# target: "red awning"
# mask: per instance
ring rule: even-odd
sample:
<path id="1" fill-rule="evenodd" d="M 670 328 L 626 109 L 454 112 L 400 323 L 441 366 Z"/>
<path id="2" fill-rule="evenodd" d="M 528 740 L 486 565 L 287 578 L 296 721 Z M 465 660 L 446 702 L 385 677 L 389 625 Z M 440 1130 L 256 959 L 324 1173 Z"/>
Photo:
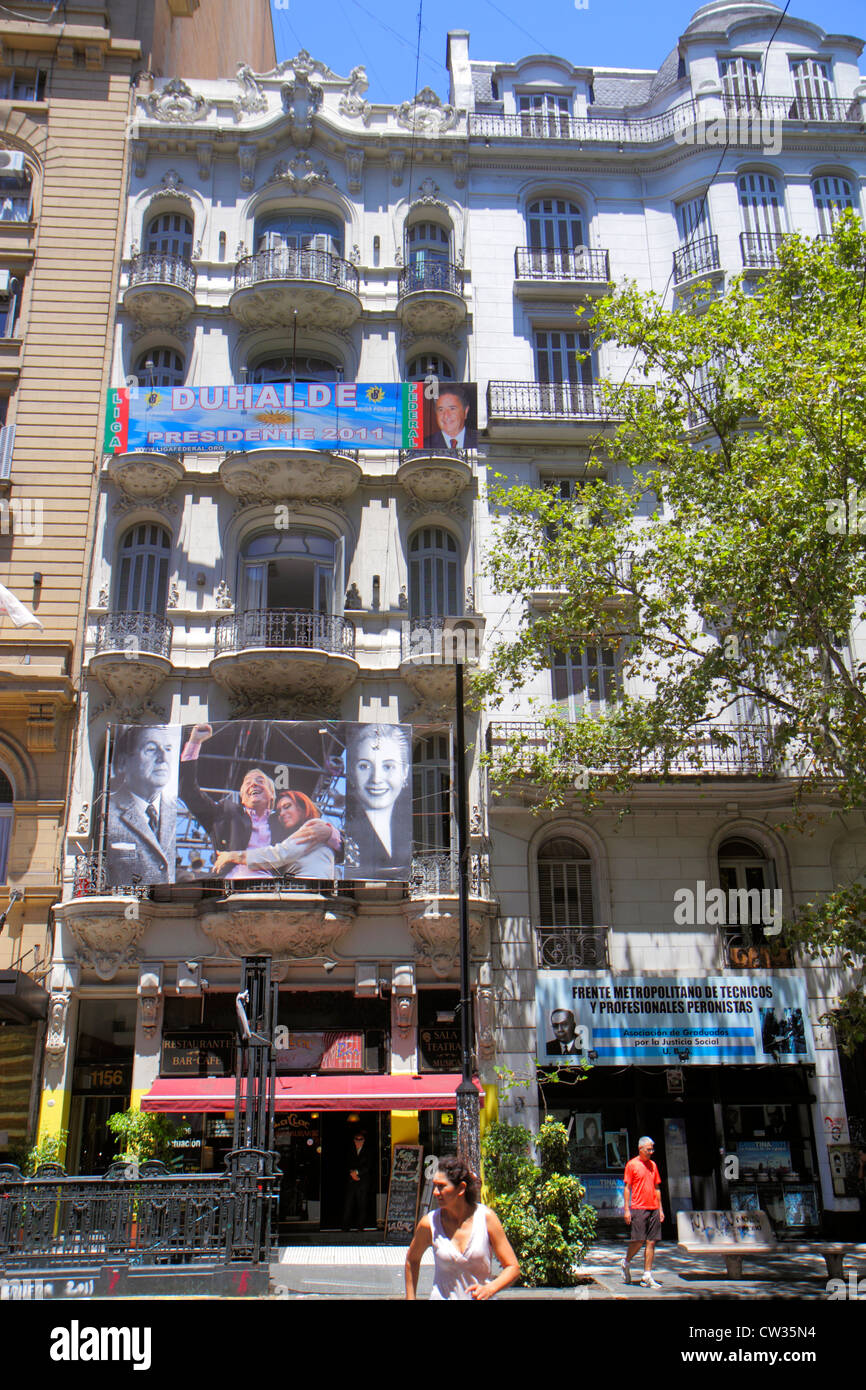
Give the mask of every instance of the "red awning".
<path id="1" fill-rule="evenodd" d="M 450 1110 L 456 1108 L 456 1089 L 461 1080 L 460 1075 L 435 1073 L 421 1076 L 381 1075 L 351 1075 L 304 1077 L 276 1077 L 275 1112 L 306 1111 L 331 1111 Z M 150 1092 L 141 1099 L 141 1110 L 178 1114 L 234 1111 L 235 1102 L 235 1082 L 233 1077 L 192 1079 L 162 1078 L 155 1080 Z"/>

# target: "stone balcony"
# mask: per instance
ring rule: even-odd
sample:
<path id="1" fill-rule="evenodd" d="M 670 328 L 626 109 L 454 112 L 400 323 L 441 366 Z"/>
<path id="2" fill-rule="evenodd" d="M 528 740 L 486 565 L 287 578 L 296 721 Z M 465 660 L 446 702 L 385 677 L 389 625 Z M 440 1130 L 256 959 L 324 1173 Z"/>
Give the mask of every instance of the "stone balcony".
<path id="1" fill-rule="evenodd" d="M 88 664 L 89 673 L 97 678 L 115 699 L 122 703 L 135 703 L 148 699 L 173 669 L 170 658 L 173 630 L 171 622 L 157 613 L 113 611 L 99 616 L 96 620 L 96 634 L 94 648 Z"/>
<path id="2" fill-rule="evenodd" d="M 343 617 L 300 610 L 281 609 L 246 610 L 219 619 L 216 627 L 215 654 L 210 664 L 211 676 L 233 694 L 245 697 L 304 695 L 330 703 L 338 699 L 349 689 L 359 672 L 359 664 L 355 657 L 355 627 Z"/>
<path id="3" fill-rule="evenodd" d="M 246 330 L 285 327 L 292 324 L 296 313 L 298 326 L 321 328 L 339 332 L 349 328 L 361 315 L 358 272 L 354 265 L 325 250 L 301 250 L 283 247 L 263 251 L 238 261 L 235 271 L 235 287 L 230 299 L 230 311 Z"/>
<path id="4" fill-rule="evenodd" d="M 461 617 L 410 618 L 403 625 L 401 636 L 401 650 L 400 675 L 419 696 L 434 703 L 447 704 L 455 699 L 455 670 L 457 663 L 474 668 L 479 661 L 485 623 L 485 619 L 477 614 Z"/>
<path id="5" fill-rule="evenodd" d="M 400 274 L 397 310 L 398 319 L 412 333 L 452 333 L 464 324 L 467 316 L 467 309 L 464 293 L 464 278 L 462 269 L 455 265 L 429 260 L 404 267 Z"/>
<path id="6" fill-rule="evenodd" d="M 605 249 L 581 246 L 570 249 L 519 247 L 515 249 L 515 293 L 521 298 L 573 301 L 575 297 L 586 299 L 600 297 L 610 292 L 609 252 Z"/>
<path id="7" fill-rule="evenodd" d="M 112 481 L 129 497 L 139 501 L 156 501 L 164 499 L 184 477 L 184 466 L 179 458 L 170 454 L 151 452 L 137 452 L 109 456 L 107 471 Z"/>
<path id="8" fill-rule="evenodd" d="M 269 502 L 318 500 L 334 504 L 341 504 L 355 492 L 362 476 L 362 470 L 354 453 L 291 447 L 274 447 L 257 449 L 227 456 L 219 466 L 220 479 L 227 492 L 248 501 Z"/>
<path id="9" fill-rule="evenodd" d="M 401 450 L 396 478 L 397 482 L 412 499 L 422 504 L 451 503 L 472 483 L 473 472 L 470 460 L 472 456 L 468 450 L 450 450 L 433 446 Z"/>
<path id="10" fill-rule="evenodd" d="M 197 272 L 187 259 L 176 255 L 144 253 L 134 256 L 130 263 L 127 285 L 123 294 L 123 306 L 143 328 L 182 326 L 197 306 L 195 295 Z"/>

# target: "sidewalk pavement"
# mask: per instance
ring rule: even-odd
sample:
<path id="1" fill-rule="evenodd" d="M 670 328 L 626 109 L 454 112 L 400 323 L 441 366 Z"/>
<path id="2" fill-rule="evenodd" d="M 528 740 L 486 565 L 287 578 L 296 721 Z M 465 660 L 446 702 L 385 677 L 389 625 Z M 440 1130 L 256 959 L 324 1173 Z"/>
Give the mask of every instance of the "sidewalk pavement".
<path id="1" fill-rule="evenodd" d="M 626 1248 L 626 1241 L 605 1240 L 594 1243 L 580 1272 L 584 1281 L 574 1289 L 508 1289 L 499 1298 L 520 1301 L 551 1300 L 713 1300 L 824 1299 L 827 1295 L 827 1270 L 817 1242 L 814 1253 L 786 1255 L 782 1246 L 774 1255 L 746 1258 L 742 1280 L 728 1280 L 722 1257 L 688 1256 L 672 1245 L 658 1245 L 653 1273 L 662 1288 L 645 1290 L 637 1285 L 643 1270 L 642 1251 L 632 1263 L 633 1284 L 627 1287 L 621 1280 L 620 1264 Z M 272 1297 L 286 1299 L 338 1298 L 359 1300 L 402 1299 L 406 1246 L 376 1245 L 299 1245 L 279 1248 L 279 1261 L 271 1266 Z M 432 1250 L 422 1260 L 417 1296 L 428 1299 L 433 1275 Z M 866 1278 L 866 1247 L 860 1247 L 854 1258 L 845 1258 L 845 1279 L 853 1269 L 860 1279 Z"/>

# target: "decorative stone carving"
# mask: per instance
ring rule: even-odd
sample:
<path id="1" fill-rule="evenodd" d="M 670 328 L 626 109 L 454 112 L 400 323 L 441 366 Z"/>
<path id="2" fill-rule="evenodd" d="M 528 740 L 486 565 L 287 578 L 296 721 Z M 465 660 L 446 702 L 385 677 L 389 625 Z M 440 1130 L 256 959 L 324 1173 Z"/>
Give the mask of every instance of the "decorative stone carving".
<path id="1" fill-rule="evenodd" d="M 152 1036 L 156 1034 L 160 1026 L 162 1013 L 163 997 L 159 995 L 141 995 L 139 1003 L 141 1027 L 146 1036 Z"/>
<path id="2" fill-rule="evenodd" d="M 451 156 L 452 166 L 456 187 L 462 188 L 466 185 L 468 168 L 468 154 L 464 151 L 453 151 Z"/>
<path id="3" fill-rule="evenodd" d="M 369 84 L 364 66 L 357 66 L 351 70 L 349 78 L 350 83 L 349 90 L 341 96 L 338 106 L 339 113 L 349 119 L 360 118 L 365 126 L 369 126 L 372 113 L 370 103 L 364 99 L 364 94 L 368 88 Z"/>
<path id="4" fill-rule="evenodd" d="M 289 693 L 314 705 L 319 701 L 330 704 L 344 695 L 358 677 L 359 665 L 353 656 L 339 652 L 317 651 L 293 648 L 280 651 L 255 648 L 218 654 L 210 662 L 210 673 L 238 704 L 253 699 L 257 701 Z"/>
<path id="5" fill-rule="evenodd" d="M 430 502 L 414 497 L 406 505 L 406 512 L 411 515 L 422 515 L 432 512 L 440 512 L 452 516 L 456 519 L 465 520 L 468 514 L 465 507 L 454 501 Z"/>
<path id="6" fill-rule="evenodd" d="M 485 962 L 479 969 L 479 982 L 475 997 L 475 1012 L 476 1032 L 479 1056 L 487 1060 L 491 1059 L 496 1055 L 495 1032 L 496 1014 L 490 964 Z"/>
<path id="7" fill-rule="evenodd" d="M 403 183 L 403 172 L 406 156 L 406 152 L 401 149 L 391 149 L 388 156 L 392 182 L 396 187 Z"/>
<path id="8" fill-rule="evenodd" d="M 168 192 L 177 192 L 183 184 L 184 180 L 177 170 L 171 168 L 163 176 L 161 182 L 164 189 Z"/>
<path id="9" fill-rule="evenodd" d="M 470 834 L 474 836 L 479 836 L 484 833 L 483 826 L 483 815 L 480 807 L 474 804 L 470 810 Z"/>
<path id="10" fill-rule="evenodd" d="M 260 692 L 247 690 L 229 693 L 230 717 L 237 717 L 276 720 L 340 720 L 341 714 L 339 702 L 334 701 L 332 692 L 316 688 L 311 691 L 305 690 L 295 695 L 284 692 L 262 696 Z"/>
<path id="11" fill-rule="evenodd" d="M 346 899 L 326 898 L 316 895 L 292 895 L 292 900 L 270 901 L 266 909 L 262 907 L 260 895 L 231 894 L 219 907 L 210 906 L 200 914 L 199 925 L 220 952 L 238 958 L 248 955 L 266 954 L 304 957 L 328 955 L 353 925 L 356 910 L 355 904 Z"/>
<path id="12" fill-rule="evenodd" d="M 210 110 L 210 104 L 202 95 L 192 92 L 188 85 L 180 78 L 173 78 L 161 90 L 152 92 L 143 99 L 142 104 L 146 112 L 152 119 L 171 124 L 192 124 L 204 118 Z"/>
<path id="13" fill-rule="evenodd" d="M 77 835 L 85 835 L 89 833 L 90 817 L 90 807 L 89 803 L 84 803 L 78 815 L 76 831 Z"/>
<path id="14" fill-rule="evenodd" d="M 231 609 L 233 606 L 233 602 L 229 588 L 226 581 L 222 580 L 216 590 L 215 595 L 215 606 L 219 609 Z"/>
<path id="15" fill-rule="evenodd" d="M 97 600 L 97 606 L 101 608 L 107 607 L 109 596 L 109 588 L 107 584 L 103 584 L 100 589 Z"/>
<path id="16" fill-rule="evenodd" d="M 323 160 L 314 165 L 309 156 L 298 151 L 288 163 L 283 161 L 277 163 L 274 168 L 271 182 L 278 181 L 287 185 L 287 191 L 294 194 L 303 194 L 321 183 L 335 188 L 335 182 Z"/>
<path id="17" fill-rule="evenodd" d="M 228 455 L 220 466 L 220 480 L 231 495 L 243 498 L 249 502 L 274 502 L 315 499 L 326 502 L 341 502 L 354 493 L 362 476 L 362 469 L 354 460 L 336 453 L 287 447 L 249 451 L 243 454 Z"/>
<path id="18" fill-rule="evenodd" d="M 395 1034 L 405 1039 L 411 1035 L 417 1024 L 417 995 L 393 992 L 391 1002 L 391 1010 L 392 1028 Z"/>
<path id="19" fill-rule="evenodd" d="M 359 147 L 349 147 L 346 152 L 348 191 L 355 193 L 362 192 L 362 178 L 364 159 L 364 149 Z"/>
<path id="20" fill-rule="evenodd" d="M 241 95 L 233 104 L 234 121 L 240 122 L 244 116 L 259 113 L 267 110 L 267 99 L 263 90 L 249 65 L 241 62 L 237 66 L 236 80 L 241 88 Z"/>
<path id="21" fill-rule="evenodd" d="M 474 589 L 471 587 L 467 587 L 464 607 L 467 614 L 474 614 L 477 612 L 475 604 L 475 598 Z"/>
<path id="22" fill-rule="evenodd" d="M 408 611 L 408 594 L 406 585 L 402 585 L 400 589 L 398 596 L 397 606 L 400 611 Z"/>
<path id="23" fill-rule="evenodd" d="M 184 477 L 184 466 L 176 456 L 156 453 L 116 454 L 109 459 L 108 474 L 126 497 L 136 502 L 145 500 L 149 502 L 164 499 Z"/>
<path id="24" fill-rule="evenodd" d="M 50 995 L 48 1011 L 46 1040 L 44 1045 L 45 1051 L 53 1061 L 58 1062 L 65 1055 L 68 1039 L 67 1026 L 70 998 L 69 994 L 57 992 Z"/>
<path id="25" fill-rule="evenodd" d="M 101 899 L 89 898 L 77 899 L 58 905 L 55 913 L 74 937 L 76 960 L 83 966 L 92 970 L 103 981 L 112 980 L 121 969 L 137 964 L 141 958 L 140 941 L 146 924 L 145 915 L 150 913 L 151 905 L 142 899 L 117 897 Z"/>
<path id="26" fill-rule="evenodd" d="M 356 583 L 352 583 L 347 590 L 345 598 L 345 606 L 346 610 L 360 610 L 362 606 L 361 596 L 358 587 Z"/>
<path id="27" fill-rule="evenodd" d="M 130 150 L 133 163 L 133 167 L 134 173 L 137 178 L 143 178 L 146 172 L 149 150 L 149 146 L 147 142 L 139 139 L 133 139 L 130 143 Z"/>
<path id="28" fill-rule="evenodd" d="M 255 145 L 241 143 L 238 147 L 238 156 L 240 172 L 240 180 L 241 188 L 249 192 L 254 186 L 254 181 L 257 151 Z"/>
<path id="29" fill-rule="evenodd" d="M 172 580 L 169 589 L 169 593 L 166 605 L 167 609 L 176 609 L 179 605 L 179 588 L 176 580 Z"/>
<path id="30" fill-rule="evenodd" d="M 147 504 L 149 509 L 158 513 L 171 523 L 172 517 L 177 515 L 179 508 L 178 503 L 164 498 L 148 499 Z M 140 508 L 142 504 L 142 498 L 131 496 L 123 489 L 119 489 L 119 495 L 112 507 L 112 512 L 116 515 L 121 515 L 128 511 Z"/>
<path id="31" fill-rule="evenodd" d="M 445 978 L 456 972 L 459 956 L 459 905 L 457 897 L 448 897 L 404 902 L 403 907 L 418 963 L 429 966 L 439 978 Z M 483 924 L 480 915 L 469 911 L 469 934 L 470 950 L 478 951 L 483 941 Z"/>
<path id="32" fill-rule="evenodd" d="M 452 459 L 444 455 L 441 459 L 427 458 L 411 459 L 400 465 L 397 474 L 397 481 L 414 501 L 428 505 L 451 504 L 472 481 L 472 469 L 461 459 Z"/>
<path id="33" fill-rule="evenodd" d="M 452 129 L 457 123 L 460 113 L 451 105 L 443 104 L 437 94 L 429 87 L 425 87 L 416 96 L 413 101 L 407 101 L 401 104 L 397 114 L 397 124 L 416 133 L 431 136 L 439 136 Z"/>
<path id="34" fill-rule="evenodd" d="M 338 81 L 342 80 L 330 68 L 319 60 L 313 59 L 307 50 L 301 49 L 295 57 L 282 62 L 274 71 L 281 76 L 290 70 L 297 76 L 309 77 L 312 73 L 316 73 L 323 78 Z"/>
<path id="35" fill-rule="evenodd" d="M 206 181 L 210 176 L 214 150 L 214 146 L 212 142 L 208 141 L 202 141 L 197 143 L 196 148 L 196 153 L 198 164 L 198 171 L 199 177 L 202 181 Z"/>
<path id="36" fill-rule="evenodd" d="M 296 145 L 304 146 L 309 144 L 312 137 L 313 119 L 322 102 L 323 94 L 321 87 L 310 82 L 308 76 L 295 67 L 295 80 L 286 84 L 280 89 L 283 106 L 291 121 L 291 137 Z"/>

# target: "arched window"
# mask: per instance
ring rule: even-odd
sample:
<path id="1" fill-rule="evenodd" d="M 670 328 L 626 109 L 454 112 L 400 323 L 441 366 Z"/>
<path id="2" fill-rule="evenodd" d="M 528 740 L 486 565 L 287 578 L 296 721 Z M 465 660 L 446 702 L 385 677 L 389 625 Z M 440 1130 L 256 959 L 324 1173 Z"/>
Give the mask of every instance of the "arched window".
<path id="1" fill-rule="evenodd" d="M 737 180 L 744 231 L 751 234 L 778 234 L 785 231 L 785 224 L 783 204 L 774 179 L 769 175 L 755 171 L 742 173 Z"/>
<path id="2" fill-rule="evenodd" d="M 450 230 L 434 221 L 420 221 L 410 224 L 406 229 L 406 268 L 401 279 L 405 290 L 440 289 L 455 291 L 459 285 L 459 275 L 452 267 L 451 242 Z"/>
<path id="3" fill-rule="evenodd" d="M 166 609 L 171 542 L 167 530 L 153 523 L 141 523 L 128 530 L 121 543 L 119 557 L 116 610 L 123 612 L 136 612 L 163 615 Z"/>
<path id="4" fill-rule="evenodd" d="M 460 553 L 456 539 L 443 527 L 423 527 L 412 536 L 409 547 L 409 609 L 411 617 L 424 618 L 455 616 L 462 615 L 460 576 Z"/>
<path id="5" fill-rule="evenodd" d="M 441 380 L 454 380 L 454 369 L 447 360 L 439 355 L 430 353 L 417 356 L 408 362 L 407 369 L 407 381 L 422 381 L 429 375 L 434 375 Z"/>
<path id="6" fill-rule="evenodd" d="M 24 161 L 24 153 L 16 151 L 1 151 L 0 156 L 0 222 L 26 222 L 30 220 L 32 204 L 31 183 L 31 174 Z"/>
<path id="7" fill-rule="evenodd" d="M 820 235 L 830 236 L 836 223 L 846 209 L 855 210 L 855 203 L 852 188 L 848 180 L 836 175 L 825 175 L 814 180 L 812 184 L 813 198 L 818 217 Z"/>
<path id="8" fill-rule="evenodd" d="M 193 245 L 193 222 L 191 217 L 179 212 L 163 212 L 150 219 L 144 236 L 143 251 L 146 255 L 177 257 L 187 262 L 191 261 Z"/>
<path id="9" fill-rule="evenodd" d="M 586 229 L 581 211 L 573 202 L 557 198 L 545 198 L 532 202 L 527 209 L 527 226 L 530 250 L 569 251 L 586 244 Z"/>
<path id="10" fill-rule="evenodd" d="M 545 842 L 538 852 L 537 859 L 539 913 L 539 925 L 549 927 L 588 926 L 596 925 L 596 906 L 591 858 L 587 850 L 570 836 L 558 836 Z"/>
<path id="11" fill-rule="evenodd" d="M 0 769 L 0 882 L 6 883 L 9 847 L 11 836 L 14 807 L 14 795 L 12 785 L 4 772 Z"/>
<path id="12" fill-rule="evenodd" d="M 169 388 L 183 384 L 185 376 L 185 364 L 182 355 L 171 347 L 156 347 L 142 354 L 136 362 L 134 373 L 142 387 L 147 389 L 158 388 Z"/>
<path id="13" fill-rule="evenodd" d="M 241 581 L 242 605 L 246 611 L 288 610 L 329 615 L 334 613 L 337 569 L 342 547 L 332 537 L 314 532 L 286 531 L 261 535 L 248 542 L 243 552 Z"/>
<path id="14" fill-rule="evenodd" d="M 416 740 L 413 751 L 413 839 L 415 852 L 419 855 L 448 852 L 451 845 L 451 779 L 449 742 L 445 735 L 437 734 Z"/>
<path id="15" fill-rule="evenodd" d="M 292 250 L 299 252 L 308 251 L 321 251 L 342 257 L 344 241 L 343 229 L 337 221 L 324 214 L 313 212 L 292 213 L 284 212 L 273 212 L 262 216 L 256 220 L 255 235 L 256 252 Z"/>
<path id="16" fill-rule="evenodd" d="M 780 939 L 782 908 L 775 864 L 765 851 L 749 840 L 732 837 L 721 844 L 718 851 L 719 882 L 725 896 L 722 932 L 726 963 L 730 966 L 754 969 L 793 965 L 791 950 Z"/>
<path id="17" fill-rule="evenodd" d="M 300 382 L 331 382 L 343 380 L 343 367 L 330 358 L 310 355 L 297 355 L 285 354 L 270 356 L 258 362 L 248 373 L 248 380 L 254 383 L 299 381 Z"/>

